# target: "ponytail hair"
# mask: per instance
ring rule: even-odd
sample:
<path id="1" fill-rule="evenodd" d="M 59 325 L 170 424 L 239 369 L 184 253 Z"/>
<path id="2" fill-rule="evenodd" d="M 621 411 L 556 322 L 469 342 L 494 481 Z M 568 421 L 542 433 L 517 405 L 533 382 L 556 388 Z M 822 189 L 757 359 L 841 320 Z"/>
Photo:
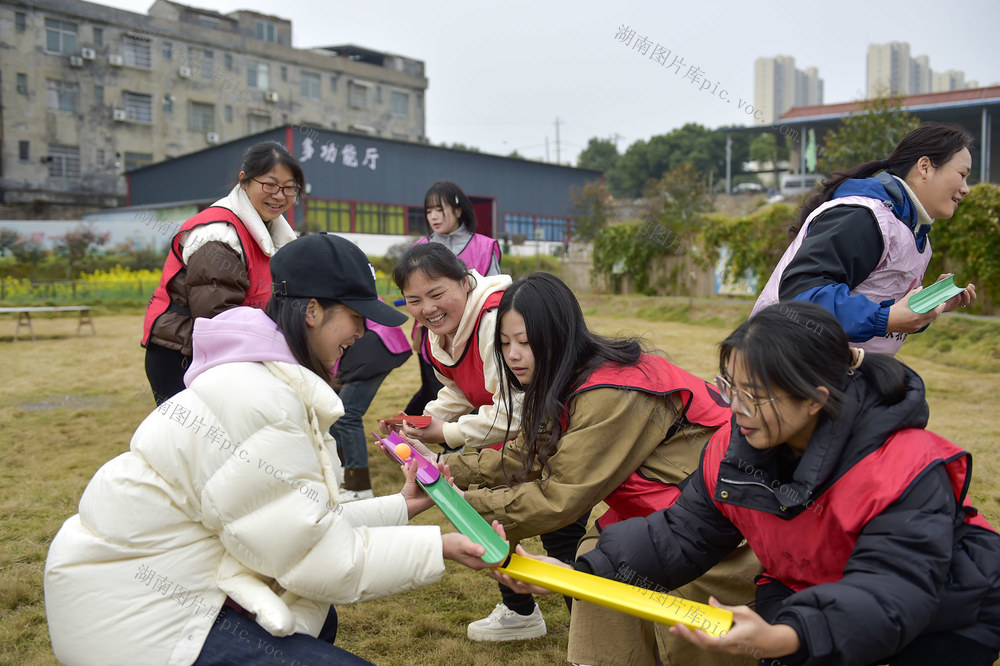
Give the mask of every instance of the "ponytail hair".
<path id="1" fill-rule="evenodd" d="M 795 400 L 813 400 L 823 403 L 822 414 L 829 418 L 836 419 L 843 405 L 850 375 L 854 374 L 854 358 L 847 335 L 834 315 L 821 306 L 805 301 L 787 301 L 766 307 L 741 325 L 720 344 L 720 372 L 726 376 L 730 359 L 738 352 L 746 372 L 769 398 L 775 398 L 775 388 L 780 388 Z M 886 404 L 897 404 L 906 394 L 904 365 L 891 356 L 882 354 L 866 354 L 860 367 L 861 375 Z M 825 387 L 830 394 L 825 401 L 818 387 Z"/>
<path id="2" fill-rule="evenodd" d="M 789 229 L 790 238 L 795 236 L 815 209 L 832 198 L 837 188 L 847 180 L 868 178 L 883 170 L 891 175 L 905 179 L 920 158 L 927 155 L 935 169 L 947 163 L 954 155 L 964 149 L 972 150 L 973 138 L 964 128 L 935 122 L 927 122 L 911 131 L 902 139 L 888 158 L 867 161 L 845 170 L 834 173 L 822 183 L 820 191 L 808 199 L 802 207 L 797 225 Z"/>

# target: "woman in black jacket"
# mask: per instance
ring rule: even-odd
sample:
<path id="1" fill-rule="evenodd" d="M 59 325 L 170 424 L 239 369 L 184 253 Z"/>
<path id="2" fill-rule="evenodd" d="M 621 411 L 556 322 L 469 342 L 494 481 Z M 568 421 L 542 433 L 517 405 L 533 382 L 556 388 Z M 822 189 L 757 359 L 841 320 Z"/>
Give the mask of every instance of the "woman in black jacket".
<path id="1" fill-rule="evenodd" d="M 735 414 L 730 426 L 720 429 L 705 448 L 700 466 L 676 503 L 669 509 L 607 527 L 594 550 L 578 559 L 575 568 L 606 577 L 638 576 L 670 590 L 701 575 L 745 537 L 763 565 L 755 608 L 733 607 L 734 627 L 721 639 L 677 625 L 670 630 L 707 649 L 755 655 L 764 664 L 992 664 L 1000 649 L 1000 536 L 965 499 L 971 478 L 971 455 L 926 429 L 928 410 L 921 378 L 890 356 L 853 351 L 842 328 L 828 311 L 811 303 L 793 302 L 770 306 L 739 327 L 721 344 L 719 386 Z M 496 575 L 519 591 L 540 591 Z"/>

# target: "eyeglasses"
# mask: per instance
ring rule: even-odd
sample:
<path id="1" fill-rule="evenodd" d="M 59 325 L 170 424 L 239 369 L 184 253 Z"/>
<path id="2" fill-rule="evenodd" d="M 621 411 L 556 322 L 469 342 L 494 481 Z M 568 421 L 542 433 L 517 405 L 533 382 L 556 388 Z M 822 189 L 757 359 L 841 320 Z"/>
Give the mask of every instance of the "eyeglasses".
<path id="1" fill-rule="evenodd" d="M 730 380 L 721 376 L 716 376 L 715 381 L 716 385 L 719 390 L 724 401 L 728 404 L 732 404 L 733 400 L 736 399 L 740 410 L 745 416 L 752 418 L 757 416 L 760 405 L 769 403 L 779 399 L 780 396 L 764 400 L 759 399 L 744 389 L 737 389 L 735 390 Z"/>
<path id="2" fill-rule="evenodd" d="M 283 187 L 273 183 L 264 182 L 251 177 L 252 180 L 260 184 L 264 193 L 269 194 L 276 194 L 280 190 L 286 197 L 291 198 L 296 197 L 301 188 L 297 185 L 292 185 Z"/>

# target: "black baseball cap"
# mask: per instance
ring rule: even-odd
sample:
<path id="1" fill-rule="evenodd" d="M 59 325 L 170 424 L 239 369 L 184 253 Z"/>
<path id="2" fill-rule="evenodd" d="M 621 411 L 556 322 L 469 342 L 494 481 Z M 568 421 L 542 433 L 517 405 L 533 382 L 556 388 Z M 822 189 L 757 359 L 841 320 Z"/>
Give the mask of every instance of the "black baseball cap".
<path id="1" fill-rule="evenodd" d="M 386 326 L 399 326 L 406 322 L 407 316 L 378 299 L 374 269 L 364 252 L 352 242 L 337 235 L 322 232 L 303 236 L 281 247 L 270 260 L 273 298 L 293 297 L 335 300 L 351 308 L 366 318 Z"/>

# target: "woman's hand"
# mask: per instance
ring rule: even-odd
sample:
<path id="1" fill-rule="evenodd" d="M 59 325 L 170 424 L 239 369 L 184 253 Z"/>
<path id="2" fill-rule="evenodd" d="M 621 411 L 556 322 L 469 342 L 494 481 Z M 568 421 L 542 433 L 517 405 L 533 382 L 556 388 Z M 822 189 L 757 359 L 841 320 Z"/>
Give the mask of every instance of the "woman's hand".
<path id="1" fill-rule="evenodd" d="M 961 307 L 963 308 L 972 303 L 977 297 L 974 283 L 969 283 L 964 291 L 958 294 L 944 303 L 944 308 L 943 312 L 950 312 Z"/>
<path id="2" fill-rule="evenodd" d="M 909 299 L 924 288 L 922 286 L 910 291 L 900 300 L 890 306 L 886 329 L 887 333 L 916 333 L 931 323 L 943 313 L 946 304 L 942 304 L 923 314 L 916 313 L 909 307 Z"/>
<path id="3" fill-rule="evenodd" d="M 535 585 L 522 582 L 511 577 L 507 574 L 494 570 L 489 572 L 490 577 L 519 593 L 528 594 L 552 594 L 552 590 Z M 514 551 L 520 556 L 563 567 L 573 569 L 570 565 L 551 557 L 531 555 L 519 544 Z M 503 526 L 495 519 L 492 523 L 493 528 L 502 538 L 507 539 Z"/>
<path id="4" fill-rule="evenodd" d="M 411 518 L 434 505 L 433 501 L 430 497 L 416 481 L 416 476 L 418 468 L 416 461 L 410 460 L 401 466 L 405 476 L 405 482 L 400 492 L 406 502 L 408 513 L 408 518 Z M 439 469 L 446 480 L 453 485 L 453 479 L 447 466 L 441 465 Z"/>
<path id="5" fill-rule="evenodd" d="M 415 439 L 423 443 L 428 443 L 441 444 L 445 442 L 443 430 L 444 421 L 436 416 L 431 416 L 431 421 L 425 428 L 417 428 L 412 423 L 404 422 L 400 432 L 408 438 Z"/>
<path id="6" fill-rule="evenodd" d="M 685 639 L 705 650 L 750 656 L 756 659 L 781 657 L 795 653 L 800 649 L 801 643 L 797 633 L 790 626 L 781 624 L 771 625 L 747 606 L 730 607 L 720 604 L 714 597 L 710 597 L 709 604 L 714 607 L 731 611 L 733 615 L 733 627 L 721 637 L 712 636 L 700 630 L 693 630 L 679 623 L 670 628 L 670 633 Z"/>
<path id="7" fill-rule="evenodd" d="M 450 559 L 473 569 L 483 569 L 495 567 L 500 563 L 488 563 L 481 559 L 486 550 L 483 546 L 474 542 L 466 536 L 459 533 L 442 534 L 443 555 L 445 559 Z"/>

